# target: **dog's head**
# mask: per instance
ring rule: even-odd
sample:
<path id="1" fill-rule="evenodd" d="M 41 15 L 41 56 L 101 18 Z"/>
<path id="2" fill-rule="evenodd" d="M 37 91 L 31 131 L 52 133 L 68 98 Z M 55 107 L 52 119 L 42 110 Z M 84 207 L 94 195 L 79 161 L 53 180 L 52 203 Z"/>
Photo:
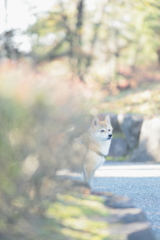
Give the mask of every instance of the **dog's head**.
<path id="1" fill-rule="evenodd" d="M 109 115 L 107 115 L 103 121 L 101 121 L 97 118 L 99 117 L 95 117 L 93 120 L 91 127 L 92 134 L 97 138 L 104 141 L 111 140 L 112 136 L 112 134 L 113 128 L 112 128 Z"/>

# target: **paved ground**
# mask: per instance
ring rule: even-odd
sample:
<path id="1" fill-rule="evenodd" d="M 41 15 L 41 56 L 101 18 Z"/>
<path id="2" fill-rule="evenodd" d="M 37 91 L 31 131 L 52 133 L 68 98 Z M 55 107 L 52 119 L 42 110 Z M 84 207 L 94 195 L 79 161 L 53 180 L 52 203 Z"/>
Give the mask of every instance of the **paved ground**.
<path id="1" fill-rule="evenodd" d="M 120 163 L 108 163 L 97 170 L 94 179 L 93 190 L 98 190 L 103 191 L 112 192 L 118 195 L 126 196 L 132 198 L 133 202 L 134 202 L 135 206 L 143 209 L 148 219 L 151 224 L 153 231 L 158 240 L 160 239 L 160 164 L 144 164 L 138 163 L 140 164 Z"/>

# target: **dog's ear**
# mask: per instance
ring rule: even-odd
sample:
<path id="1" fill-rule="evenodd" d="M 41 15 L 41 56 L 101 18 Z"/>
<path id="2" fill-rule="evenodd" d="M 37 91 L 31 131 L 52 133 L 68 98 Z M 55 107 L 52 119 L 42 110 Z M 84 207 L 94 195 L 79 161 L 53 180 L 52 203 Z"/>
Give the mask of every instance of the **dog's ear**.
<path id="1" fill-rule="evenodd" d="M 97 126 L 99 122 L 99 120 L 97 116 L 95 116 L 92 122 L 92 126 Z"/>
<path id="2" fill-rule="evenodd" d="M 109 115 L 108 115 L 105 117 L 105 121 L 109 124 L 111 124 Z"/>

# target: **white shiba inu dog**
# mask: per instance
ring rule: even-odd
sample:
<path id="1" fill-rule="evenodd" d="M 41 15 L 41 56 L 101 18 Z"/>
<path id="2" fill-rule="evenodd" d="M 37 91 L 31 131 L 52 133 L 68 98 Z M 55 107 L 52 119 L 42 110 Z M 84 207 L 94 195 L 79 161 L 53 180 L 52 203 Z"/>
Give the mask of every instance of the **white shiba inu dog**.
<path id="1" fill-rule="evenodd" d="M 93 120 L 90 128 L 88 132 L 83 135 L 78 140 L 86 149 L 83 160 L 82 169 L 83 167 L 82 173 L 83 171 L 83 177 L 86 183 L 91 187 L 93 180 L 95 172 L 104 162 L 105 161 L 105 157 L 108 155 L 111 143 L 112 136 L 112 132 L 113 128 L 112 128 L 109 116 L 107 115 L 103 121 L 100 121 L 96 116 Z"/>

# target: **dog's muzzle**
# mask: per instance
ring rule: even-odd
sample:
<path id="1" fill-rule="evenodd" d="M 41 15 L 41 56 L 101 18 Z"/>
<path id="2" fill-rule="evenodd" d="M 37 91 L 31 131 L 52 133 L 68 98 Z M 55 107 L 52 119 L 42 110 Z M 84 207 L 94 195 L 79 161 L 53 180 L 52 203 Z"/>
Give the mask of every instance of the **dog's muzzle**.
<path id="1" fill-rule="evenodd" d="M 110 140 L 112 138 L 112 134 L 109 134 L 107 140 Z"/>
<path id="2" fill-rule="evenodd" d="M 108 137 L 103 139 L 105 141 L 113 139 L 112 138 L 112 134 L 109 134 Z"/>

